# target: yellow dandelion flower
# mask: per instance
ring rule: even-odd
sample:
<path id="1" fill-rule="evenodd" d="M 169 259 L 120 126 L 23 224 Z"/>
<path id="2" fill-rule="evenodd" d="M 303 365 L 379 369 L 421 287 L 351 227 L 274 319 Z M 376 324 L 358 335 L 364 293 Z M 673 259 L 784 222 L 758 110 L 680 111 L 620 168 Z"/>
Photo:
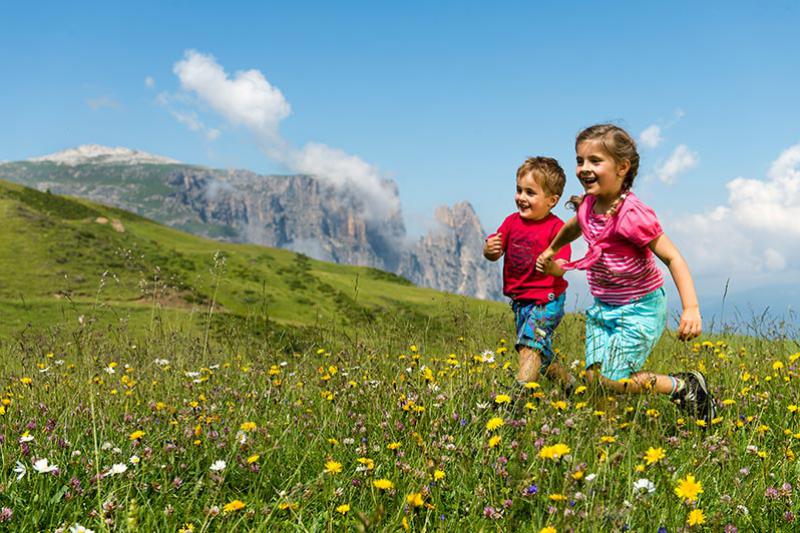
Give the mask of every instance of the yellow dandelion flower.
<path id="1" fill-rule="evenodd" d="M 664 449 L 660 447 L 656 448 L 651 447 L 644 453 L 644 458 L 648 466 L 654 464 L 658 462 L 665 457 L 665 453 Z"/>
<path id="2" fill-rule="evenodd" d="M 419 507 L 423 506 L 424 502 L 424 498 L 420 492 L 417 492 L 410 494 L 406 497 L 406 503 L 412 507 Z"/>
<path id="3" fill-rule="evenodd" d="M 701 525 L 705 523 L 705 517 L 701 509 L 693 509 L 689 514 L 687 520 L 687 524 L 690 526 Z"/>
<path id="4" fill-rule="evenodd" d="M 547 497 L 552 501 L 564 501 L 567 499 L 565 495 L 556 493 L 558 494 L 551 494 Z"/>
<path id="5" fill-rule="evenodd" d="M 402 445 L 398 442 L 392 442 L 387 445 L 387 448 L 390 450 L 395 450 L 400 448 L 401 446 Z"/>
<path id="6" fill-rule="evenodd" d="M 486 428 L 488 431 L 492 431 L 504 425 L 504 419 L 500 417 L 492 417 L 486 424 Z"/>
<path id="7" fill-rule="evenodd" d="M 567 402 L 562 400 L 557 400 L 559 401 L 551 402 L 550 404 L 554 409 L 559 410 L 566 410 L 568 406 Z"/>
<path id="8" fill-rule="evenodd" d="M 538 458 L 556 460 L 570 453 L 571 449 L 567 445 L 562 443 L 560 443 L 550 446 L 546 446 L 541 449 L 538 454 Z"/>
<path id="9" fill-rule="evenodd" d="M 140 439 L 146 434 L 145 432 L 141 430 L 136 430 L 138 431 L 135 431 L 129 435 L 129 440 L 136 440 Z"/>
<path id="10" fill-rule="evenodd" d="M 501 441 L 502 437 L 498 435 L 494 436 L 492 436 L 489 440 L 488 444 L 489 448 L 493 448 L 497 446 Z"/>
<path id="11" fill-rule="evenodd" d="M 574 395 L 579 395 L 584 393 L 587 391 L 587 387 L 582 385 L 580 386 L 578 386 L 573 392 Z"/>
<path id="12" fill-rule="evenodd" d="M 295 502 L 281 502 L 278 506 L 279 510 L 286 510 L 293 511 L 298 509 L 299 508 L 299 504 Z"/>
<path id="13" fill-rule="evenodd" d="M 494 398 L 495 403 L 500 404 L 508 404 L 511 402 L 511 398 L 509 395 L 505 394 L 499 394 Z"/>
<path id="14" fill-rule="evenodd" d="M 342 464 L 332 460 L 330 460 L 325 463 L 325 472 L 329 474 L 336 474 L 342 472 Z"/>
<path id="15" fill-rule="evenodd" d="M 388 479 L 383 478 L 379 479 L 373 481 L 373 486 L 380 490 L 390 490 L 394 488 L 394 483 Z"/>
<path id="16" fill-rule="evenodd" d="M 687 502 L 694 502 L 697 498 L 699 494 L 703 493 L 702 485 L 700 481 L 697 481 L 693 475 L 689 474 L 684 478 L 679 480 L 677 487 L 673 490 L 677 496 Z"/>
<path id="17" fill-rule="evenodd" d="M 223 508 L 223 513 L 229 513 L 240 510 L 246 507 L 246 504 L 240 500 L 233 500 L 225 505 Z"/>
<path id="18" fill-rule="evenodd" d="M 253 454 L 247 458 L 247 463 L 250 464 L 256 463 L 259 459 L 261 457 L 257 454 Z"/>
<path id="19" fill-rule="evenodd" d="M 350 505 L 348 504 L 343 504 L 336 507 L 336 511 L 341 514 L 343 515 L 347 514 L 350 510 Z"/>
<path id="20" fill-rule="evenodd" d="M 257 427 L 256 423 L 247 421 L 249 422 L 245 422 L 240 425 L 240 430 L 246 432 L 254 431 Z"/>
<path id="21" fill-rule="evenodd" d="M 444 471 L 438 469 L 434 471 L 433 477 L 435 481 L 439 481 L 445 478 L 446 475 Z"/>
<path id="22" fill-rule="evenodd" d="M 535 389 L 540 388 L 540 384 L 538 382 L 534 381 L 528 381 L 524 386 L 525 389 Z"/>
<path id="23" fill-rule="evenodd" d="M 557 531 L 555 528 L 550 526 L 547 526 L 539 530 L 539 533 L 557 533 Z"/>

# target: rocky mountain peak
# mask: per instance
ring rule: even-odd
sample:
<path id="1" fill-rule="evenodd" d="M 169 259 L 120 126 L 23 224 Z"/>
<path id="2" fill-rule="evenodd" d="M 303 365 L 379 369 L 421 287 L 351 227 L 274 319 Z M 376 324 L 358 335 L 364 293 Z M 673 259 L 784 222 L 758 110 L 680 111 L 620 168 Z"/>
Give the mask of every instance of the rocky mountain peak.
<path id="1" fill-rule="evenodd" d="M 62 165 L 73 166 L 84 164 L 176 164 L 180 162 L 173 159 L 123 147 L 110 147 L 94 144 L 87 144 L 39 157 L 29 159 L 30 162 L 51 162 Z"/>

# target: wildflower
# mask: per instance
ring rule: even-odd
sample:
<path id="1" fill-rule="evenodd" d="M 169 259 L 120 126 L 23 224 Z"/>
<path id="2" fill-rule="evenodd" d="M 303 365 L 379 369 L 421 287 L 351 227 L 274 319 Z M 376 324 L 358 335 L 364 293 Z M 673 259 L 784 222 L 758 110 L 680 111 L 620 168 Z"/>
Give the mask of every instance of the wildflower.
<path id="1" fill-rule="evenodd" d="M 705 517 L 701 509 L 693 509 L 689 514 L 687 520 L 687 524 L 690 526 L 701 525 L 705 523 Z"/>
<path id="2" fill-rule="evenodd" d="M 257 462 L 259 460 L 260 456 L 261 455 L 256 454 L 252 454 L 254 455 L 249 456 L 246 461 L 248 464 L 252 464 Z"/>
<path id="3" fill-rule="evenodd" d="M 554 527 L 550 526 L 547 526 L 539 530 L 539 533 L 557 533 L 557 531 Z"/>
<path id="4" fill-rule="evenodd" d="M 634 493 L 645 493 L 650 494 L 656 491 L 655 486 L 650 480 L 645 478 L 641 478 L 636 480 L 633 484 L 633 489 Z"/>
<path id="5" fill-rule="evenodd" d="M 341 514 L 343 515 L 347 514 L 350 510 L 350 505 L 348 504 L 343 504 L 336 507 L 336 511 Z"/>
<path id="6" fill-rule="evenodd" d="M 298 509 L 300 505 L 295 502 L 281 502 L 278 506 L 279 510 L 285 510 L 294 511 Z"/>
<path id="7" fill-rule="evenodd" d="M 333 475 L 342 472 L 342 464 L 332 460 L 330 460 L 325 463 L 325 468 L 324 472 Z"/>
<path id="8" fill-rule="evenodd" d="M 388 443 L 387 448 L 390 450 L 396 450 L 401 447 L 401 444 L 398 442 L 393 442 L 389 444 Z"/>
<path id="9" fill-rule="evenodd" d="M 73 524 L 75 525 L 70 526 L 69 532 L 72 533 L 94 533 L 94 530 L 92 530 L 81 525 L 77 523 Z"/>
<path id="10" fill-rule="evenodd" d="M 233 500 L 225 505 L 223 508 L 223 513 L 230 513 L 239 510 L 243 509 L 247 505 L 240 500 Z"/>
<path id="11" fill-rule="evenodd" d="M 25 385 L 31 385 L 32 381 L 33 380 L 29 377 L 23 377 L 19 379 L 20 382 Z"/>
<path id="12" fill-rule="evenodd" d="M 660 447 L 656 448 L 651 447 L 644 453 L 644 458 L 648 466 L 656 463 L 665 457 L 664 449 Z"/>
<path id="13" fill-rule="evenodd" d="M 488 444 L 489 448 L 493 448 L 497 446 L 501 441 L 502 437 L 498 435 L 497 435 L 490 437 Z"/>
<path id="14" fill-rule="evenodd" d="M 140 463 L 140 459 L 138 456 L 134 455 L 130 457 L 129 462 L 134 465 L 138 465 Z"/>
<path id="15" fill-rule="evenodd" d="M 495 403 L 500 405 L 504 404 L 508 404 L 512 401 L 511 400 L 510 396 L 506 394 L 499 394 L 494 398 Z"/>
<path id="16" fill-rule="evenodd" d="M 39 473 L 50 473 L 55 471 L 58 469 L 57 465 L 49 465 L 48 459 L 44 458 L 38 460 L 33 463 L 33 468 Z"/>
<path id="17" fill-rule="evenodd" d="M 406 497 L 406 503 L 412 507 L 419 507 L 423 506 L 424 502 L 423 496 L 419 491 L 414 493 L 410 494 Z"/>
<path id="18" fill-rule="evenodd" d="M 486 428 L 488 431 L 492 431 L 504 425 L 504 419 L 501 417 L 492 417 L 486 424 Z"/>
<path id="19" fill-rule="evenodd" d="M 525 389 L 529 389 L 531 390 L 535 389 L 540 388 L 540 384 L 538 382 L 534 381 L 528 381 L 524 386 Z"/>
<path id="20" fill-rule="evenodd" d="M 129 435 L 129 440 L 132 440 L 131 441 L 140 439 L 146 434 L 144 431 L 138 430 L 136 431 L 135 431 Z"/>
<path id="21" fill-rule="evenodd" d="M 127 471 L 127 467 L 125 464 L 121 463 L 116 463 L 118 464 L 113 464 L 106 476 L 110 476 L 114 475 L 121 474 Z"/>
<path id="22" fill-rule="evenodd" d="M 388 479 L 383 478 L 379 479 L 373 481 L 373 486 L 380 490 L 390 490 L 394 488 L 393 482 Z"/>
<path id="23" fill-rule="evenodd" d="M 445 478 L 445 472 L 441 470 L 435 470 L 433 476 L 433 477 L 435 481 L 439 481 Z"/>
<path id="24" fill-rule="evenodd" d="M 240 425 L 240 430 L 246 432 L 254 431 L 257 427 L 256 423 L 252 422 L 245 422 Z"/>
<path id="25" fill-rule="evenodd" d="M 573 392 L 574 395 L 578 395 L 582 394 L 586 392 L 587 388 L 586 386 L 580 385 L 582 386 L 578 386 Z"/>
<path id="26" fill-rule="evenodd" d="M 555 494 L 551 494 L 547 497 L 552 501 L 564 501 L 567 499 L 565 495 L 557 493 Z"/>
<path id="27" fill-rule="evenodd" d="M 34 440 L 34 436 L 30 435 L 28 431 L 25 431 L 21 436 L 19 440 L 20 443 L 25 443 L 30 442 Z"/>
<path id="28" fill-rule="evenodd" d="M 20 461 L 16 461 L 16 465 L 14 468 L 14 472 L 18 474 L 17 476 L 17 480 L 19 480 L 26 475 L 27 471 L 27 467 L 22 463 Z"/>
<path id="29" fill-rule="evenodd" d="M 550 446 L 546 446 L 541 449 L 538 454 L 539 458 L 556 460 L 570 453 L 571 449 L 567 445 L 562 443 L 560 443 Z"/>
<path id="30" fill-rule="evenodd" d="M 11 508 L 7 507 L 3 507 L 0 511 L 0 522 L 6 522 L 10 520 L 11 519 L 13 515 L 13 511 Z"/>
<path id="31" fill-rule="evenodd" d="M 693 475 L 689 474 L 684 478 L 678 481 L 678 485 L 674 490 L 675 493 L 679 498 L 683 499 L 687 502 L 694 502 L 697 498 L 699 494 L 703 492 L 702 485 L 700 482 L 695 479 Z"/>
<path id="32" fill-rule="evenodd" d="M 226 462 L 223 460 L 217 460 L 208 468 L 212 471 L 217 472 L 223 471 L 226 467 Z"/>

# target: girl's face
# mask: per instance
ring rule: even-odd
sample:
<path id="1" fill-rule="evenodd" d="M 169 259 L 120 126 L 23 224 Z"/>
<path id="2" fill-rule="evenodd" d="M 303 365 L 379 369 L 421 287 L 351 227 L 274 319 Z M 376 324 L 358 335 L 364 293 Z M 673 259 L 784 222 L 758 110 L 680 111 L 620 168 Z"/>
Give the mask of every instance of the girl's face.
<path id="1" fill-rule="evenodd" d="M 620 195 L 624 179 L 630 167 L 630 162 L 626 160 L 619 164 L 607 151 L 600 140 L 587 140 L 578 145 L 576 157 L 576 174 L 587 193 L 605 201 L 613 201 Z"/>
<path id="2" fill-rule="evenodd" d="M 521 218 L 528 220 L 539 220 L 544 218 L 556 204 L 558 200 L 558 196 L 548 195 L 534 178 L 531 172 L 517 179 L 515 199 L 516 205 Z"/>

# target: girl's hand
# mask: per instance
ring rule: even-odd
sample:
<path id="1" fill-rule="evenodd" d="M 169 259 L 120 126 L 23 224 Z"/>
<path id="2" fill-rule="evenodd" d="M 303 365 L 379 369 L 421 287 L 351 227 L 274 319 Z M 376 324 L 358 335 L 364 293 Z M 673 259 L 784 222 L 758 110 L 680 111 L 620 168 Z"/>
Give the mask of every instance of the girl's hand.
<path id="1" fill-rule="evenodd" d="M 541 273 L 545 273 L 549 271 L 551 263 L 555 254 L 552 247 L 547 247 L 539 256 L 536 261 L 536 271 Z"/>
<path id="2" fill-rule="evenodd" d="M 696 305 L 685 308 L 682 313 L 678 330 L 678 338 L 682 340 L 690 340 L 699 336 L 702 330 L 702 321 L 699 309 Z"/>

